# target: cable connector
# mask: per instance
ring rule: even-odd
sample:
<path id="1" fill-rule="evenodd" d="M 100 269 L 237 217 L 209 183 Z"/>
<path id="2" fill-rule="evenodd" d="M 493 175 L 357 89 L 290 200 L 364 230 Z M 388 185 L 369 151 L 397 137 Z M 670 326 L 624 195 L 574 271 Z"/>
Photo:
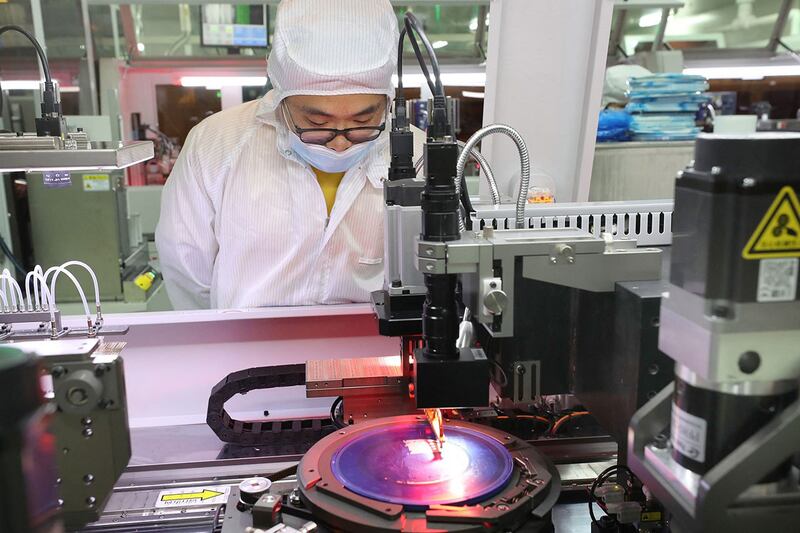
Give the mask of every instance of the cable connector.
<path id="1" fill-rule="evenodd" d="M 441 95 L 435 95 L 433 99 L 433 107 L 427 133 L 428 139 L 433 139 L 442 140 L 448 137 L 453 139 L 453 132 L 448 120 L 446 97 Z"/>
<path id="2" fill-rule="evenodd" d="M 394 181 L 404 179 L 415 178 L 415 173 L 413 155 L 414 148 L 413 143 L 413 134 L 409 127 L 406 106 L 404 97 L 398 96 L 395 101 L 395 111 L 390 134 L 390 144 L 391 160 L 387 176 L 389 181 Z"/>
<path id="3" fill-rule="evenodd" d="M 45 81 L 42 85 L 41 117 L 35 119 L 37 136 L 47 136 L 62 137 L 66 131 L 61 111 L 61 107 L 57 92 L 55 85 L 52 81 Z"/>

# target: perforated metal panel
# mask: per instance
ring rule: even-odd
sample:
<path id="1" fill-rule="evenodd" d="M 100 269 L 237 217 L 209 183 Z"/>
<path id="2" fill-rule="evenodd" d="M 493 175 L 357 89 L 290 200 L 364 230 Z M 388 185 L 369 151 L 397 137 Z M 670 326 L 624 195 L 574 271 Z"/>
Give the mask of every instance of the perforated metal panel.
<path id="1" fill-rule="evenodd" d="M 643 202 L 608 202 L 562 203 L 539 205 L 527 205 L 525 213 L 525 223 L 527 228 L 557 228 L 576 227 L 586 230 L 598 237 L 605 232 L 616 238 L 636 239 L 638 246 L 649 246 L 670 245 L 672 236 L 672 222 L 673 202 L 669 200 Z M 491 227 L 498 229 L 513 229 L 515 224 L 515 210 L 513 205 L 506 204 L 498 206 L 476 206 L 476 213 L 472 216 L 473 228 L 480 229 Z"/>

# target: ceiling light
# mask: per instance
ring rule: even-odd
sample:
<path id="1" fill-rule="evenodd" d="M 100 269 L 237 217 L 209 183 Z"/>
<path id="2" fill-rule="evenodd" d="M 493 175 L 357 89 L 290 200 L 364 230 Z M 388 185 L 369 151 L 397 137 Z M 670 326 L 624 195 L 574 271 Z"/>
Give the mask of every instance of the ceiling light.
<path id="1" fill-rule="evenodd" d="M 223 87 L 237 87 L 254 86 L 263 87 L 267 82 L 266 76 L 185 76 L 180 78 L 180 84 L 184 87 L 204 87 L 208 89 L 219 89 Z"/>
<path id="2" fill-rule="evenodd" d="M 719 67 L 705 67 L 685 68 L 683 71 L 684 74 L 705 76 L 708 79 L 731 79 L 754 80 L 762 79 L 766 77 L 795 76 L 800 76 L 800 65 L 764 65 L 760 66 L 741 66 Z"/>

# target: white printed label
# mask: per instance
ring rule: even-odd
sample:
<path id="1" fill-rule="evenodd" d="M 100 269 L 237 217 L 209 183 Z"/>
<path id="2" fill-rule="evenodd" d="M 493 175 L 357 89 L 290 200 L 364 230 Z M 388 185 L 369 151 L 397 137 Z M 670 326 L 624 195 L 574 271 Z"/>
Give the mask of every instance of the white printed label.
<path id="1" fill-rule="evenodd" d="M 201 486 L 176 489 L 169 489 L 160 492 L 155 505 L 156 508 L 203 506 L 213 506 L 222 504 L 227 502 L 228 497 L 230 490 L 230 486 Z"/>
<path id="2" fill-rule="evenodd" d="M 486 360 L 486 356 L 483 350 L 479 348 L 474 348 L 470 351 L 472 351 L 473 357 L 476 360 Z"/>
<path id="3" fill-rule="evenodd" d="M 798 275 L 800 259 L 796 258 L 782 258 L 778 259 L 766 259 L 760 260 L 758 282 L 757 302 L 770 302 L 791 301 L 795 299 L 797 293 Z"/>
<path id="4" fill-rule="evenodd" d="M 691 459 L 700 463 L 705 463 L 706 446 L 707 422 L 701 418 L 684 411 L 674 404 L 672 405 L 671 428 L 671 442 L 673 447 L 683 455 Z"/>

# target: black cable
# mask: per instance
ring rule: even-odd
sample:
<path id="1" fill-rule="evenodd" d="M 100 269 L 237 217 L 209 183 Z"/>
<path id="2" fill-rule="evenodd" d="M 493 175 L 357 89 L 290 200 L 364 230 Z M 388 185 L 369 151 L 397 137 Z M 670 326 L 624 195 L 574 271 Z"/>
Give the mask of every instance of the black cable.
<path id="1" fill-rule="evenodd" d="M 220 517 L 222 513 L 226 508 L 226 504 L 222 503 L 216 509 L 212 522 L 211 533 L 216 533 L 218 523 Z"/>
<path id="2" fill-rule="evenodd" d="M 464 218 L 467 231 L 468 230 L 472 230 L 472 221 L 470 215 L 475 212 L 470 200 L 467 188 L 466 177 L 462 174 L 461 183 L 460 200 L 463 207 L 465 211 L 465 216 Z"/>
<path id="3" fill-rule="evenodd" d="M 601 486 L 607 479 L 620 470 L 626 471 L 632 478 L 636 477 L 630 469 L 630 468 L 624 465 L 613 465 L 601 472 L 594 481 L 590 489 L 589 499 L 588 503 L 590 516 L 593 524 L 602 529 L 606 528 L 596 519 L 593 508 L 593 504 L 596 500 L 595 490 Z"/>
<path id="4" fill-rule="evenodd" d="M 402 94 L 403 88 L 403 84 L 402 80 L 403 76 L 403 56 L 404 42 L 406 34 L 406 29 L 407 28 L 403 27 L 400 32 L 399 36 L 398 51 L 397 65 L 398 83 L 398 93 Z"/>
<path id="5" fill-rule="evenodd" d="M 0 248 L 5 256 L 9 259 L 15 269 L 22 275 L 26 275 L 26 271 L 20 262 L 13 253 L 8 246 L 4 238 L 0 235 Z"/>
<path id="6" fill-rule="evenodd" d="M 343 404 L 343 397 L 339 395 L 334 401 L 331 406 L 330 410 L 330 414 L 331 420 L 333 424 L 337 429 L 341 429 L 347 426 L 343 423 L 343 419 L 340 423 L 337 414 L 336 416 L 336 411 L 339 406 Z"/>
<path id="7" fill-rule="evenodd" d="M 433 94 L 437 95 L 444 96 L 444 93 L 438 59 L 431 43 L 424 31 L 422 30 L 420 22 L 412 12 L 405 13 L 405 24 L 409 39 L 411 42 L 421 66 L 426 76 L 426 80 L 430 79 L 421 56 L 421 52 L 414 36 L 415 33 L 422 41 L 426 49 L 431 66 L 435 79 L 435 89 L 432 89 Z"/>
<path id="8" fill-rule="evenodd" d="M 420 48 L 418 43 L 412 31 L 408 29 L 407 34 L 420 68 L 432 94 L 438 94 L 436 86 L 432 80 Z M 406 29 L 410 27 L 407 21 L 406 23 Z"/>
<path id="9" fill-rule="evenodd" d="M 439 65 L 438 58 L 431 43 L 422 27 L 422 25 L 412 12 L 408 12 L 406 15 L 406 19 L 411 25 L 416 33 L 422 41 L 426 49 L 436 81 L 436 86 L 440 95 L 444 97 L 443 85 L 441 81 L 441 75 Z"/>
<path id="10" fill-rule="evenodd" d="M 0 35 L 8 31 L 15 31 L 25 36 L 34 46 L 39 57 L 44 74 L 46 83 L 52 85 L 52 81 L 48 62 L 43 50 L 38 42 L 28 31 L 21 27 L 16 25 L 7 25 L 0 28 Z"/>

